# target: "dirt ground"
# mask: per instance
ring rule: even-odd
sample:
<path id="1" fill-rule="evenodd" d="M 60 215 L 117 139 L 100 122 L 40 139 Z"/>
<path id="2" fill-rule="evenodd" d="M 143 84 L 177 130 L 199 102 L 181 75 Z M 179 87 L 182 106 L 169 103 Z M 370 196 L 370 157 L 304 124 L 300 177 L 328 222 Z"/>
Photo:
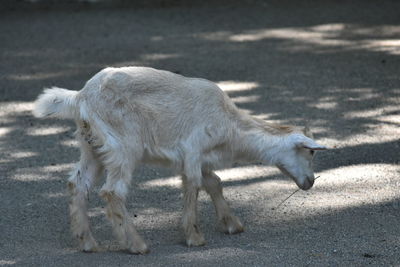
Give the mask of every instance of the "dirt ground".
<path id="1" fill-rule="evenodd" d="M 115 8 L 111 6 L 95 7 L 91 5 L 61 8 L 4 8 L 0 16 L 0 265 L 29 266 L 132 266 L 331 266 L 400 265 L 400 75 L 400 1 L 281 1 L 259 1 L 185 4 Z M 199 205 L 201 226 L 207 241 L 206 247 L 186 248 L 180 224 L 182 201 L 179 178 L 168 170 L 143 166 L 135 172 L 128 205 L 138 230 L 150 245 L 151 253 L 143 256 L 130 255 L 121 250 L 114 238 L 102 208 L 104 204 L 95 190 L 90 196 L 90 215 L 93 232 L 101 247 L 101 252 L 90 254 L 79 252 L 69 230 L 67 180 L 69 170 L 80 155 L 73 137 L 74 127 L 72 121 L 36 120 L 31 113 L 33 101 L 44 87 L 57 86 L 79 90 L 90 77 L 105 66 L 143 65 L 173 71 L 187 76 L 202 77 L 219 83 L 239 107 L 260 118 L 275 122 L 310 126 L 319 142 L 330 147 L 329 151 L 317 153 L 315 171 L 320 177 L 311 190 L 298 192 L 278 208 L 279 203 L 297 189 L 295 184 L 272 167 L 258 166 L 240 166 L 218 172 L 223 179 L 225 194 L 235 214 L 243 220 L 246 230 L 242 234 L 229 236 L 216 231 L 214 210 L 208 196 L 202 192 Z"/>

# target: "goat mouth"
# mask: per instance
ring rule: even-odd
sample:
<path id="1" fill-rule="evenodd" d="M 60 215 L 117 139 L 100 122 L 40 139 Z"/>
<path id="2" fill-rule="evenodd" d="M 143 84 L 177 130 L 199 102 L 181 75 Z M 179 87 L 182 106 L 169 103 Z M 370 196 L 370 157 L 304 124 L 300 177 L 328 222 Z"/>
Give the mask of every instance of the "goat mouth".
<path id="1" fill-rule="evenodd" d="M 314 182 L 314 178 L 312 178 L 306 177 L 306 178 L 303 183 L 298 182 L 298 179 L 289 172 L 282 166 L 281 165 L 277 165 L 277 166 L 281 171 L 283 173 L 288 176 L 293 180 L 294 180 L 296 184 L 300 189 L 304 190 L 308 190 L 313 187 Z"/>
<path id="2" fill-rule="evenodd" d="M 303 183 L 301 184 L 300 184 L 296 182 L 296 183 L 300 189 L 304 190 L 308 190 L 312 188 L 314 183 L 314 179 L 311 179 L 307 177 Z"/>

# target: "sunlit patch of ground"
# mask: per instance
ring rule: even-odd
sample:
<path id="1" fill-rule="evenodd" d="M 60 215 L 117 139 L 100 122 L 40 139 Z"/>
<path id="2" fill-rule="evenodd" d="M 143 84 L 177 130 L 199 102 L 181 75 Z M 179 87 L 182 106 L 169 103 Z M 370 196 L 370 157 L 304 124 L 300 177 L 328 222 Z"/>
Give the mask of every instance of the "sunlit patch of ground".
<path id="1" fill-rule="evenodd" d="M 207 264 L 207 262 L 212 262 L 217 259 L 232 258 L 238 258 L 252 256 L 256 257 L 257 255 L 261 255 L 261 253 L 244 248 L 243 249 L 232 247 L 226 247 L 222 248 L 213 248 L 206 251 L 190 251 L 174 254 L 167 257 L 179 261 L 184 262 L 188 264 L 196 262 L 199 262 L 199 258 L 203 264 Z M 208 257 L 203 257 L 205 253 Z"/>
<path id="2" fill-rule="evenodd" d="M 361 205 L 370 204 L 376 204 L 400 200 L 400 182 L 394 181 L 397 174 L 400 173 L 400 166 L 392 164 L 362 164 L 336 168 L 316 173 L 319 177 L 315 182 L 314 187 L 308 191 L 298 191 L 283 204 L 283 206 L 296 206 L 301 203 L 302 208 L 312 210 L 308 215 L 312 215 L 313 212 L 319 212 L 344 209 Z M 266 206 L 272 208 L 277 207 L 283 200 L 297 189 L 296 185 L 289 178 L 283 179 L 276 179 L 277 177 L 282 178 L 277 169 L 271 167 L 255 166 L 246 166 L 217 171 L 218 175 L 222 178 L 225 190 L 230 193 L 235 192 L 240 189 L 246 197 L 241 196 L 240 201 L 252 202 L 256 200 L 252 198 L 252 194 L 246 196 L 246 192 L 263 190 L 267 200 L 269 194 L 273 195 L 276 202 L 265 202 Z M 146 181 L 139 186 L 144 190 L 157 187 L 163 187 L 180 188 L 181 181 L 179 176 L 173 176 Z M 397 186 L 393 186 L 394 182 Z"/>
<path id="3" fill-rule="evenodd" d="M 335 210 L 341 210 L 368 204 L 375 205 L 393 201 L 400 201 L 400 181 L 396 181 L 396 176 L 400 171 L 400 166 L 391 164 L 362 164 L 360 165 L 341 167 L 318 173 L 321 177 L 316 180 L 314 187 L 310 191 L 304 192 L 300 191 L 293 195 L 285 204 L 286 206 L 297 205 L 300 201 L 303 208 L 313 210 L 309 215 L 315 212 L 321 212 Z"/>
<path id="4" fill-rule="evenodd" d="M 0 260 L 0 265 L 3 266 L 15 265 L 17 262 L 17 260 Z"/>
<path id="5" fill-rule="evenodd" d="M 217 83 L 217 85 L 224 91 L 229 93 L 230 92 L 235 92 L 250 91 L 261 86 L 256 82 L 249 82 L 231 81 L 222 81 Z"/>
<path id="6" fill-rule="evenodd" d="M 52 126 L 53 127 L 40 128 L 36 128 L 30 129 L 27 131 L 27 135 L 36 136 L 40 136 L 55 135 L 60 134 L 68 130 L 69 129 L 68 127 Z"/>
<path id="7" fill-rule="evenodd" d="M 53 166 L 51 165 L 43 167 L 24 167 L 16 169 L 9 178 L 14 180 L 21 181 L 29 181 L 52 180 L 58 180 L 64 176 L 63 174 L 68 172 L 73 169 L 74 163 L 66 163 L 64 164 L 58 164 Z"/>
<path id="8" fill-rule="evenodd" d="M 225 31 L 207 33 L 200 35 L 203 39 L 211 41 L 224 41 L 228 40 L 232 42 L 255 42 L 270 39 L 277 39 L 291 41 L 296 43 L 283 48 L 289 51 L 294 51 L 315 49 L 316 47 L 323 48 L 338 48 L 350 50 L 356 50 L 361 49 L 373 51 L 385 52 L 392 55 L 400 55 L 400 39 L 398 39 L 400 27 L 392 25 L 385 25 L 378 27 L 371 27 L 341 23 L 333 23 L 331 24 L 324 24 L 308 27 L 273 28 L 253 30 L 247 30 L 240 33 L 236 33 Z M 354 38 L 355 35 L 359 38 Z"/>

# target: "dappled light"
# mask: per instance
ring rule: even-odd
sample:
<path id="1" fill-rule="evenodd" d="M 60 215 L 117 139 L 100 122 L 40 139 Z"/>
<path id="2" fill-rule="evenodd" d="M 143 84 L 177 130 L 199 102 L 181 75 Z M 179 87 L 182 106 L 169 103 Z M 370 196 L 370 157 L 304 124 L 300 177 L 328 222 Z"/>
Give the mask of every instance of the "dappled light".
<path id="1" fill-rule="evenodd" d="M 5 102 L 1 103 L 0 110 L 0 114 L 2 121 L 3 122 L 7 122 L 7 118 L 10 118 L 14 113 L 14 115 L 22 112 L 31 112 L 33 107 L 33 102 L 20 102 L 14 101 L 16 102 Z"/>
<path id="2" fill-rule="evenodd" d="M 202 257 L 204 251 L 190 251 L 179 253 L 171 255 L 167 257 L 175 261 L 182 261 L 188 264 L 195 262 L 198 262 L 202 264 L 212 264 L 213 261 L 217 260 L 223 260 L 227 258 L 232 259 L 232 254 L 234 259 L 239 259 L 245 257 L 256 257 L 260 252 L 253 251 L 250 249 L 243 248 L 245 249 L 230 247 L 226 247 L 222 248 L 215 248 L 209 249 L 205 252 L 209 255 L 207 258 Z"/>
<path id="3" fill-rule="evenodd" d="M 245 180 L 249 178 L 262 177 L 270 175 L 275 175 L 279 173 L 278 171 L 270 167 L 260 166 L 245 166 L 241 167 L 238 167 L 230 169 L 226 169 L 217 171 L 217 174 L 222 178 L 224 182 L 234 181 Z M 170 177 L 164 177 L 145 182 L 139 186 L 144 188 L 157 187 L 166 187 L 164 186 L 170 187 L 181 188 L 181 180 L 179 176 L 174 176 Z"/>
<path id="4" fill-rule="evenodd" d="M 185 8 L 82 10 L 69 13 L 62 10 L 26 13 L 22 18 L 18 10 L 1 16 L 0 30 L 7 35 L 0 44 L 3 66 L 0 79 L 0 186 L 2 236 L 0 262 L 3 266 L 23 265 L 38 266 L 81 262 L 88 265 L 113 265 L 123 261 L 130 265 L 136 257 L 119 253 L 119 245 L 113 241 L 109 223 L 105 220 L 104 203 L 98 195 L 105 179 L 100 179 L 93 191 L 88 194 L 90 219 L 94 234 L 100 242 L 101 250 L 98 254 L 79 254 L 69 232 L 67 179 L 72 168 L 79 159 L 78 143 L 74 138 L 74 121 L 50 119 L 39 120 L 32 117 L 33 102 L 43 88 L 57 86 L 74 90 L 81 90 L 89 79 L 103 67 L 138 65 L 168 70 L 185 76 L 206 78 L 215 82 L 237 106 L 249 114 L 272 123 L 309 126 L 316 140 L 330 149 L 315 153 L 314 166 L 315 176 L 319 176 L 311 190 L 301 191 L 291 179 L 285 176 L 274 166 L 240 165 L 216 171 L 222 179 L 225 196 L 235 214 L 243 220 L 246 231 L 241 235 L 228 236 L 217 232 L 215 211 L 208 195 L 204 191 L 199 196 L 200 226 L 208 242 L 204 248 L 184 248 L 180 227 L 182 211 L 181 179 L 178 174 L 157 166 L 140 166 L 135 170 L 128 199 L 128 209 L 138 229 L 149 242 L 153 253 L 138 260 L 150 266 L 156 261 L 166 265 L 175 263 L 213 265 L 310 265 L 365 265 L 369 264 L 398 265 L 400 204 L 400 75 L 400 28 L 398 18 L 399 3 L 393 1 L 377 4 L 368 1 L 343 4 L 324 1 L 314 7 L 286 3 L 282 4 L 266 2 L 259 6 Z"/>
<path id="5" fill-rule="evenodd" d="M 333 209 L 340 210 L 367 204 L 377 205 L 389 202 L 396 202 L 400 201 L 400 193 L 398 189 L 400 185 L 400 181 L 396 181 L 397 179 L 391 177 L 390 173 L 398 173 L 400 169 L 397 164 L 378 164 L 374 165 L 364 164 L 359 164 L 361 165 L 341 167 L 318 173 L 320 177 L 316 182 L 313 192 L 307 192 L 307 198 L 301 197 L 301 192 L 294 196 L 287 202 L 298 201 L 299 197 L 303 202 L 303 207 L 311 209 L 317 212 L 329 212 Z M 303 216 L 313 216 L 313 212 L 307 214 Z M 368 190 L 369 194 L 364 193 Z M 331 201 L 334 197 L 335 201 Z"/>
<path id="6" fill-rule="evenodd" d="M 65 192 L 59 192 L 55 193 L 44 193 L 43 196 L 45 198 L 62 198 L 66 197 L 67 193 Z"/>
<path id="7" fill-rule="evenodd" d="M 260 101 L 260 96 L 255 95 L 251 95 L 249 96 L 241 96 L 231 97 L 232 101 L 237 104 L 251 103 Z"/>
<path id="8" fill-rule="evenodd" d="M 0 260 L 0 265 L 5 266 L 15 265 L 18 261 L 16 260 Z"/>
<path id="9" fill-rule="evenodd" d="M 32 129 L 28 131 L 27 130 L 27 135 L 36 136 L 43 136 L 60 134 L 65 132 L 70 128 L 66 127 L 59 127 L 55 126 L 57 127 L 47 127 L 43 129 L 43 128 Z"/>
<path id="10" fill-rule="evenodd" d="M 73 72 L 67 73 L 64 71 L 61 71 L 57 72 L 40 73 L 28 74 L 23 74 L 9 75 L 7 78 L 11 80 L 18 81 L 23 81 L 42 80 L 53 79 L 64 76 L 69 74 L 69 75 L 73 74 Z"/>
<path id="11" fill-rule="evenodd" d="M 222 82 L 217 82 L 217 85 L 224 91 L 228 93 L 232 92 L 249 91 L 259 87 L 260 85 L 256 82 L 249 82 L 231 81 L 220 81 Z"/>
<path id="12" fill-rule="evenodd" d="M 36 156 L 40 153 L 29 151 L 17 151 L 19 152 L 14 152 L 9 154 L 10 158 L 15 159 L 25 158 L 35 156 Z"/>
<path id="13" fill-rule="evenodd" d="M 45 166 L 40 168 L 36 167 L 21 167 L 15 170 L 13 174 L 8 178 L 14 180 L 26 182 L 45 180 L 60 180 L 60 173 L 66 173 L 72 169 L 73 164 L 59 164 L 52 166 L 53 165 Z"/>
<path id="14" fill-rule="evenodd" d="M 312 49 L 316 52 L 323 52 L 323 50 L 318 50 L 318 47 L 322 48 L 333 47 L 339 48 L 345 50 L 355 50 L 362 49 L 380 52 L 385 52 L 394 55 L 399 55 L 400 39 L 396 38 L 392 39 L 381 39 L 389 37 L 399 37 L 400 26 L 385 25 L 379 28 L 372 28 L 359 25 L 339 23 L 333 24 L 325 24 L 308 27 L 284 28 L 272 28 L 257 30 L 249 30 L 241 33 L 225 32 L 216 32 L 203 34 L 202 38 L 212 41 L 224 41 L 228 40 L 232 42 L 254 42 L 272 39 L 286 40 L 294 42 L 292 47 L 285 43 L 283 49 L 289 51 L 297 51 L 301 50 Z M 304 46 L 299 46 L 300 43 Z"/>
<path id="15" fill-rule="evenodd" d="M 368 40 L 364 41 L 361 45 L 367 49 L 370 49 L 374 51 L 379 51 L 394 55 L 400 55 L 400 39 L 388 39 L 386 40 Z"/>
<path id="16" fill-rule="evenodd" d="M 99 207 L 95 207 L 88 211 L 88 215 L 89 217 L 93 217 L 104 216 L 105 215 L 104 208 Z"/>

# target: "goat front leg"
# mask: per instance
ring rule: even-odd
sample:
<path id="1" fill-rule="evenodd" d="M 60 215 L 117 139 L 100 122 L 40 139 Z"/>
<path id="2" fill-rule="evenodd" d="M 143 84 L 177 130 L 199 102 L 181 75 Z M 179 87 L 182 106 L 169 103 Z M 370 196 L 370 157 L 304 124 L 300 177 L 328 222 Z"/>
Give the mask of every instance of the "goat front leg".
<path id="1" fill-rule="evenodd" d="M 184 175 L 182 176 L 183 186 L 183 198 L 184 202 L 183 213 L 183 228 L 186 239 L 186 243 L 188 247 L 195 246 L 201 246 L 205 244 L 205 240 L 203 235 L 200 231 L 197 221 L 197 200 L 200 187 L 197 182 L 190 178 Z"/>
<path id="2" fill-rule="evenodd" d="M 218 225 L 222 232 L 229 234 L 234 234 L 239 233 L 244 231 L 243 225 L 237 217 L 233 215 L 229 207 L 227 202 L 223 196 L 222 189 L 221 179 L 213 172 L 204 172 L 203 175 L 203 184 L 204 188 L 211 198 L 213 202 L 215 208 L 218 221 Z"/>

